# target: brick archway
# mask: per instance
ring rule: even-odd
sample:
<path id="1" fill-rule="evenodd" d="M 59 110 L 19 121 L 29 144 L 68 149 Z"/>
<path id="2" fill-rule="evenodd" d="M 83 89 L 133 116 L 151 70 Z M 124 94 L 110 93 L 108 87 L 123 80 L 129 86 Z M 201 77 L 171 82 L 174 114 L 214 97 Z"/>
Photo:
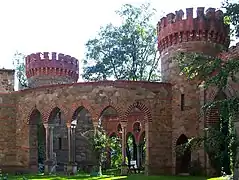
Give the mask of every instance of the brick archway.
<path id="1" fill-rule="evenodd" d="M 42 110 L 40 110 L 35 106 L 33 107 L 32 108 L 28 110 L 26 114 L 27 114 L 27 117 L 22 121 L 26 124 L 29 125 L 31 116 L 34 111 L 36 110 L 40 112 L 42 120 L 43 122 L 43 113 L 40 111 Z"/>
<path id="2" fill-rule="evenodd" d="M 43 117 L 42 117 L 44 122 L 48 122 L 52 111 L 57 107 L 58 108 L 63 112 L 65 117 L 67 118 L 69 113 L 68 109 L 63 105 L 54 103 L 55 102 L 53 102 L 49 104 L 48 107 L 43 110 Z"/>
<path id="3" fill-rule="evenodd" d="M 152 121 L 152 118 L 150 110 L 146 105 L 141 102 L 138 101 L 134 103 L 129 106 L 125 113 L 124 117 L 124 121 L 127 121 L 127 118 L 131 112 L 134 108 L 138 108 L 140 110 L 144 113 L 144 121 L 147 122 Z"/>
<path id="4" fill-rule="evenodd" d="M 117 106 L 118 105 L 114 105 L 110 104 L 112 105 L 106 105 L 101 107 L 97 114 L 99 114 L 97 116 L 98 118 L 96 119 L 99 119 L 104 111 L 108 109 L 109 108 L 113 108 L 117 113 L 120 120 L 124 119 L 123 118 L 123 114 L 124 114 L 121 107 Z"/>
<path id="5" fill-rule="evenodd" d="M 184 173 L 188 173 L 191 160 L 191 153 L 190 149 L 187 149 L 187 151 L 186 149 L 184 153 L 183 151 L 183 154 L 176 153 L 176 174 Z M 182 134 L 178 137 L 178 138 L 176 142 L 176 146 L 179 146 L 184 144 L 188 142 L 188 137 L 186 135 Z"/>
<path id="6" fill-rule="evenodd" d="M 39 167 L 39 164 L 43 164 L 45 160 L 45 155 L 46 149 L 45 151 L 46 134 L 45 129 L 43 125 L 43 122 L 41 113 L 37 108 L 33 108 L 33 109 L 29 116 L 28 129 L 28 133 L 29 153 L 29 166 L 32 171 L 37 172 Z"/>
<path id="7" fill-rule="evenodd" d="M 67 119 L 67 123 L 71 123 L 72 119 L 73 116 L 76 110 L 81 107 L 86 109 L 90 114 L 93 122 L 95 121 L 95 116 L 96 118 L 95 111 L 95 110 L 93 106 L 86 100 L 79 100 L 77 101 L 72 103 L 69 114 L 67 115 L 69 115 Z"/>

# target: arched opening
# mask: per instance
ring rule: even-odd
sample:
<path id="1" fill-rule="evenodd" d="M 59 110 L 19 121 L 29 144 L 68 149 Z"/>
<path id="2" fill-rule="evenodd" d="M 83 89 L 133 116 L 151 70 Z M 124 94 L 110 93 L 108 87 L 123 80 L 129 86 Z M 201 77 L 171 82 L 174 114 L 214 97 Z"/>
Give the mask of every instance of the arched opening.
<path id="1" fill-rule="evenodd" d="M 128 134 L 127 132 L 126 141 L 126 150 L 127 164 L 129 165 L 133 165 L 133 164 L 135 165 L 137 161 L 137 147 L 135 138 L 133 134 L 129 132 Z"/>
<path id="2" fill-rule="evenodd" d="M 73 114 L 72 119 L 72 126 L 74 123 L 75 127 L 75 130 L 73 127 L 72 131 L 73 135 L 72 134 L 73 142 L 73 161 L 77 163 L 79 169 L 80 169 L 86 172 L 91 172 L 92 168 L 95 163 L 96 160 L 94 154 L 92 150 L 92 146 L 90 140 L 94 132 L 94 128 L 93 123 L 91 116 L 91 115 L 87 109 L 81 106 L 76 109 Z"/>
<path id="3" fill-rule="evenodd" d="M 142 159 L 141 158 L 142 154 L 146 155 L 145 154 L 146 148 L 142 148 L 146 146 L 145 137 L 145 113 L 140 109 L 139 108 L 141 107 L 133 107 L 129 113 L 127 117 L 127 132 L 129 132 L 133 135 L 134 139 L 133 148 L 133 158 L 131 164 L 131 165 L 135 164 L 135 168 L 143 170 L 144 169 L 143 165 L 146 164 L 141 162 L 146 158 Z M 144 138 L 140 136 L 143 135 L 144 137 Z M 144 139 L 141 139 L 142 138 Z"/>
<path id="4" fill-rule="evenodd" d="M 44 170 L 45 152 L 45 141 L 46 143 L 45 130 L 42 121 L 41 113 L 36 109 L 34 109 L 31 114 L 30 116 L 29 123 L 29 149 L 29 155 L 30 153 L 29 161 L 30 169 L 36 172 L 40 171 L 41 172 L 45 171 Z"/>
<path id="5" fill-rule="evenodd" d="M 118 169 L 120 164 L 122 163 L 122 155 L 121 150 L 122 152 L 121 147 L 122 149 L 120 139 L 117 134 L 118 133 L 112 133 L 109 138 L 110 138 L 110 145 L 109 149 L 108 158 L 107 158 L 109 162 L 108 161 L 109 165 L 109 166 L 105 168 Z"/>
<path id="6" fill-rule="evenodd" d="M 65 165 L 68 161 L 67 155 L 68 151 L 67 140 L 67 132 L 66 121 L 65 116 L 63 112 L 60 108 L 56 107 L 51 111 L 48 122 L 48 124 L 54 127 L 53 130 L 53 157 L 52 157 L 56 164 L 57 164 L 56 169 L 58 171 L 64 171 L 64 163 Z"/>
<path id="7" fill-rule="evenodd" d="M 122 154 L 120 138 L 122 131 L 122 128 L 119 122 L 119 117 L 118 113 L 114 107 L 110 106 L 107 106 L 101 113 L 101 115 L 99 119 L 99 125 L 106 133 L 107 134 L 110 132 L 117 132 L 117 134 L 115 133 L 109 135 L 110 141 L 109 147 L 107 149 L 106 157 L 103 163 L 103 169 L 105 170 L 111 168 L 119 168 L 122 162 Z"/>
<path id="8" fill-rule="evenodd" d="M 189 148 L 186 149 L 182 148 L 184 149 L 183 152 L 180 152 L 176 151 L 176 173 L 179 174 L 187 173 L 189 172 L 189 168 L 191 161 L 191 152 Z M 176 146 L 182 146 L 186 145 L 187 141 L 188 143 L 188 138 L 183 134 L 177 139 Z"/>

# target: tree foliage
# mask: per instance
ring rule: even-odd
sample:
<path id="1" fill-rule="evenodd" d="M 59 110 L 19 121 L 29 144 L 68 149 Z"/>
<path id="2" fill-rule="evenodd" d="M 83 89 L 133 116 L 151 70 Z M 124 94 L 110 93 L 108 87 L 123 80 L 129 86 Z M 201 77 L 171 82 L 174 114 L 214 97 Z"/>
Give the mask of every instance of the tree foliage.
<path id="1" fill-rule="evenodd" d="M 102 175 L 102 163 L 106 160 L 108 151 L 106 151 L 110 149 L 108 149 L 109 147 L 112 152 L 112 150 L 115 152 L 113 156 L 112 166 L 119 167 L 119 163 L 121 163 L 121 148 L 120 144 L 119 139 L 115 137 L 113 138 L 108 136 L 102 127 L 98 127 L 93 135 L 94 136 L 87 137 L 93 148 L 93 151 L 96 157 L 97 161 L 97 175 Z"/>
<path id="2" fill-rule="evenodd" d="M 18 81 L 22 87 L 28 87 L 28 83 L 25 71 L 25 56 L 24 54 L 17 51 L 14 55 L 13 59 L 13 63 L 16 73 L 16 74 Z"/>
<path id="3" fill-rule="evenodd" d="M 225 19 L 226 21 L 231 24 L 233 28 L 232 29 L 232 34 L 236 36 L 237 37 L 239 37 L 239 1 L 237 0 L 225 0 L 222 5 L 222 6 L 225 10 L 226 11 L 225 16 L 226 14 Z"/>
<path id="4" fill-rule="evenodd" d="M 236 148 L 238 145 L 235 132 L 233 129 L 233 122 L 238 115 L 239 109 L 239 99 L 238 95 L 233 97 L 227 97 L 227 99 L 216 100 L 207 104 L 203 107 L 206 112 L 211 110 L 210 109 L 215 106 L 219 107 L 220 123 L 219 121 L 218 127 L 210 127 L 206 129 L 206 136 L 193 138 L 187 145 L 193 148 L 203 145 L 210 156 L 211 163 L 219 174 L 223 166 L 224 166 L 226 173 L 230 173 L 235 164 L 233 160 L 235 158 Z M 177 58 L 179 63 L 180 71 L 190 79 L 197 79 L 204 88 L 207 89 L 211 87 L 217 87 L 219 92 L 223 92 L 228 86 L 229 81 L 238 83 L 239 62 L 238 59 L 230 59 L 226 61 L 222 59 L 213 57 L 198 53 L 180 53 Z"/>
<path id="5" fill-rule="evenodd" d="M 145 80 L 149 81 L 158 80 L 159 78 L 158 70 L 159 60 L 158 52 L 156 46 L 156 30 L 155 25 L 152 25 L 152 19 L 156 11 L 150 7 L 150 4 L 142 5 L 139 8 L 125 3 L 119 11 L 115 13 L 121 18 L 122 24 L 118 26 L 111 24 L 101 27 L 98 34 L 94 39 L 90 39 L 86 44 L 86 55 L 83 64 L 83 78 L 86 80 L 90 80 L 94 81 L 113 78 L 119 80 Z"/>
<path id="6" fill-rule="evenodd" d="M 114 168 L 119 168 L 122 163 L 122 152 L 121 154 L 122 150 L 121 143 L 119 138 L 114 136 L 115 137 L 110 137 L 110 145 L 109 145 L 111 153 L 111 167 Z"/>

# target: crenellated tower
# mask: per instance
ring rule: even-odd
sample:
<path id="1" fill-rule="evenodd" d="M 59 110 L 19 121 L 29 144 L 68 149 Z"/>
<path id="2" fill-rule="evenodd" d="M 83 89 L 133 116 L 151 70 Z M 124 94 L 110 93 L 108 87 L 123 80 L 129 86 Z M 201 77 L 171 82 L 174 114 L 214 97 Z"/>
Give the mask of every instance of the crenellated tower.
<path id="1" fill-rule="evenodd" d="M 60 53 L 52 52 L 51 53 L 47 52 L 40 53 L 35 53 L 27 56 L 26 59 L 26 75 L 28 79 L 29 87 L 33 88 L 36 87 L 47 85 L 58 84 L 64 84 L 77 82 L 77 81 L 79 77 L 79 64 L 77 59 L 68 55 L 65 55 Z"/>
<path id="2" fill-rule="evenodd" d="M 170 13 L 165 17 L 162 18 L 157 27 L 158 35 L 158 48 L 161 53 L 162 57 L 162 75 L 164 81 L 170 80 L 172 75 L 169 69 L 172 65 L 171 61 L 168 57 L 173 53 L 178 51 L 193 52 L 202 52 L 208 55 L 216 56 L 220 52 L 224 49 L 228 48 L 230 42 L 229 37 L 229 26 L 224 24 L 223 18 L 224 18 L 223 12 L 220 10 L 215 11 L 215 8 L 208 8 L 204 14 L 204 7 L 198 7 L 196 13 L 195 19 L 193 13 L 193 8 L 186 8 L 186 18 L 184 18 L 184 11 L 182 10 L 176 11 L 174 15 L 174 13 Z"/>
<path id="3" fill-rule="evenodd" d="M 184 173 L 188 171 L 187 167 L 192 159 L 191 157 L 195 159 L 199 158 L 203 167 L 207 168 L 205 154 L 201 152 L 196 155 L 192 156 L 184 157 L 185 164 L 177 158 L 174 149 L 177 145 L 185 143 L 187 139 L 202 133 L 202 129 L 205 127 L 204 120 L 200 120 L 200 108 L 203 103 L 202 101 L 203 97 L 202 93 L 197 86 L 199 82 L 188 80 L 184 75 L 180 75 L 180 70 L 175 55 L 179 52 L 197 52 L 212 56 L 218 56 L 223 50 L 227 50 L 230 42 L 229 35 L 229 26 L 223 23 L 224 15 L 222 11 L 214 8 L 208 8 L 205 13 L 205 7 L 199 7 L 198 6 L 195 17 L 193 8 L 186 8 L 186 15 L 183 10 L 176 11 L 175 13 L 170 13 L 165 17 L 162 18 L 157 27 L 158 39 L 158 49 L 161 54 L 161 65 L 162 79 L 164 82 L 168 82 L 172 84 L 173 97 L 172 106 L 172 151 L 173 167 L 174 173 Z"/>

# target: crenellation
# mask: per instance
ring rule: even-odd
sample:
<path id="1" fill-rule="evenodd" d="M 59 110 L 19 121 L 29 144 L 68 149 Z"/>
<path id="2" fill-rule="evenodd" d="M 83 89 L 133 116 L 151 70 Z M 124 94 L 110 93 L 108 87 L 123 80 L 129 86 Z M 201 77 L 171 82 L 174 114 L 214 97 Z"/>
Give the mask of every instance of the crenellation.
<path id="1" fill-rule="evenodd" d="M 214 8 L 209 8 L 206 10 L 206 14 L 205 14 L 207 19 L 210 21 L 215 21 L 215 13 L 216 9 Z"/>
<path id="2" fill-rule="evenodd" d="M 186 8 L 186 17 L 188 20 L 192 20 L 193 18 L 193 13 L 194 15 L 193 10 L 193 8 Z"/>
<path id="3" fill-rule="evenodd" d="M 214 8 L 208 8 L 204 13 L 204 7 L 197 7 L 197 14 L 195 19 L 193 13 L 193 8 L 186 8 L 186 18 L 183 18 L 185 13 L 181 10 L 175 12 L 177 13 L 170 13 L 165 17 L 161 18 L 161 20 L 158 24 L 157 30 L 158 34 L 158 42 L 159 50 L 162 51 L 166 49 L 170 46 L 174 44 L 179 44 L 183 42 L 194 41 L 204 41 L 213 42 L 219 44 L 228 48 L 229 44 L 229 31 L 230 29 L 228 25 L 224 24 L 223 19 L 223 12 Z"/>
<path id="4" fill-rule="evenodd" d="M 184 14 L 183 10 L 178 10 L 180 11 L 175 11 L 176 18 L 175 16 L 176 20 L 175 18 L 176 21 L 181 21 L 183 19 L 184 15 Z"/>
<path id="5" fill-rule="evenodd" d="M 198 7 L 197 10 L 197 18 L 201 20 L 205 19 L 205 14 L 204 13 L 205 7 Z"/>
<path id="6" fill-rule="evenodd" d="M 48 83 L 52 83 L 57 82 L 57 84 L 60 83 L 68 83 L 77 82 L 77 81 L 79 77 L 79 67 L 78 60 L 72 56 L 54 52 L 45 52 L 41 53 L 37 52 L 39 53 L 34 53 L 27 56 L 26 59 L 26 72 L 27 78 L 29 78 L 30 83 L 30 87 L 34 87 L 38 85 L 37 84 L 41 85 L 45 85 Z M 40 76 L 53 76 L 59 80 L 55 81 L 46 81 L 47 78 L 45 78 L 45 81 L 41 82 L 37 79 L 41 79 Z M 65 76 L 70 80 L 65 81 L 63 80 L 67 78 L 63 78 L 61 77 Z M 34 83 L 32 82 L 36 80 L 37 80 L 38 83 Z"/>

